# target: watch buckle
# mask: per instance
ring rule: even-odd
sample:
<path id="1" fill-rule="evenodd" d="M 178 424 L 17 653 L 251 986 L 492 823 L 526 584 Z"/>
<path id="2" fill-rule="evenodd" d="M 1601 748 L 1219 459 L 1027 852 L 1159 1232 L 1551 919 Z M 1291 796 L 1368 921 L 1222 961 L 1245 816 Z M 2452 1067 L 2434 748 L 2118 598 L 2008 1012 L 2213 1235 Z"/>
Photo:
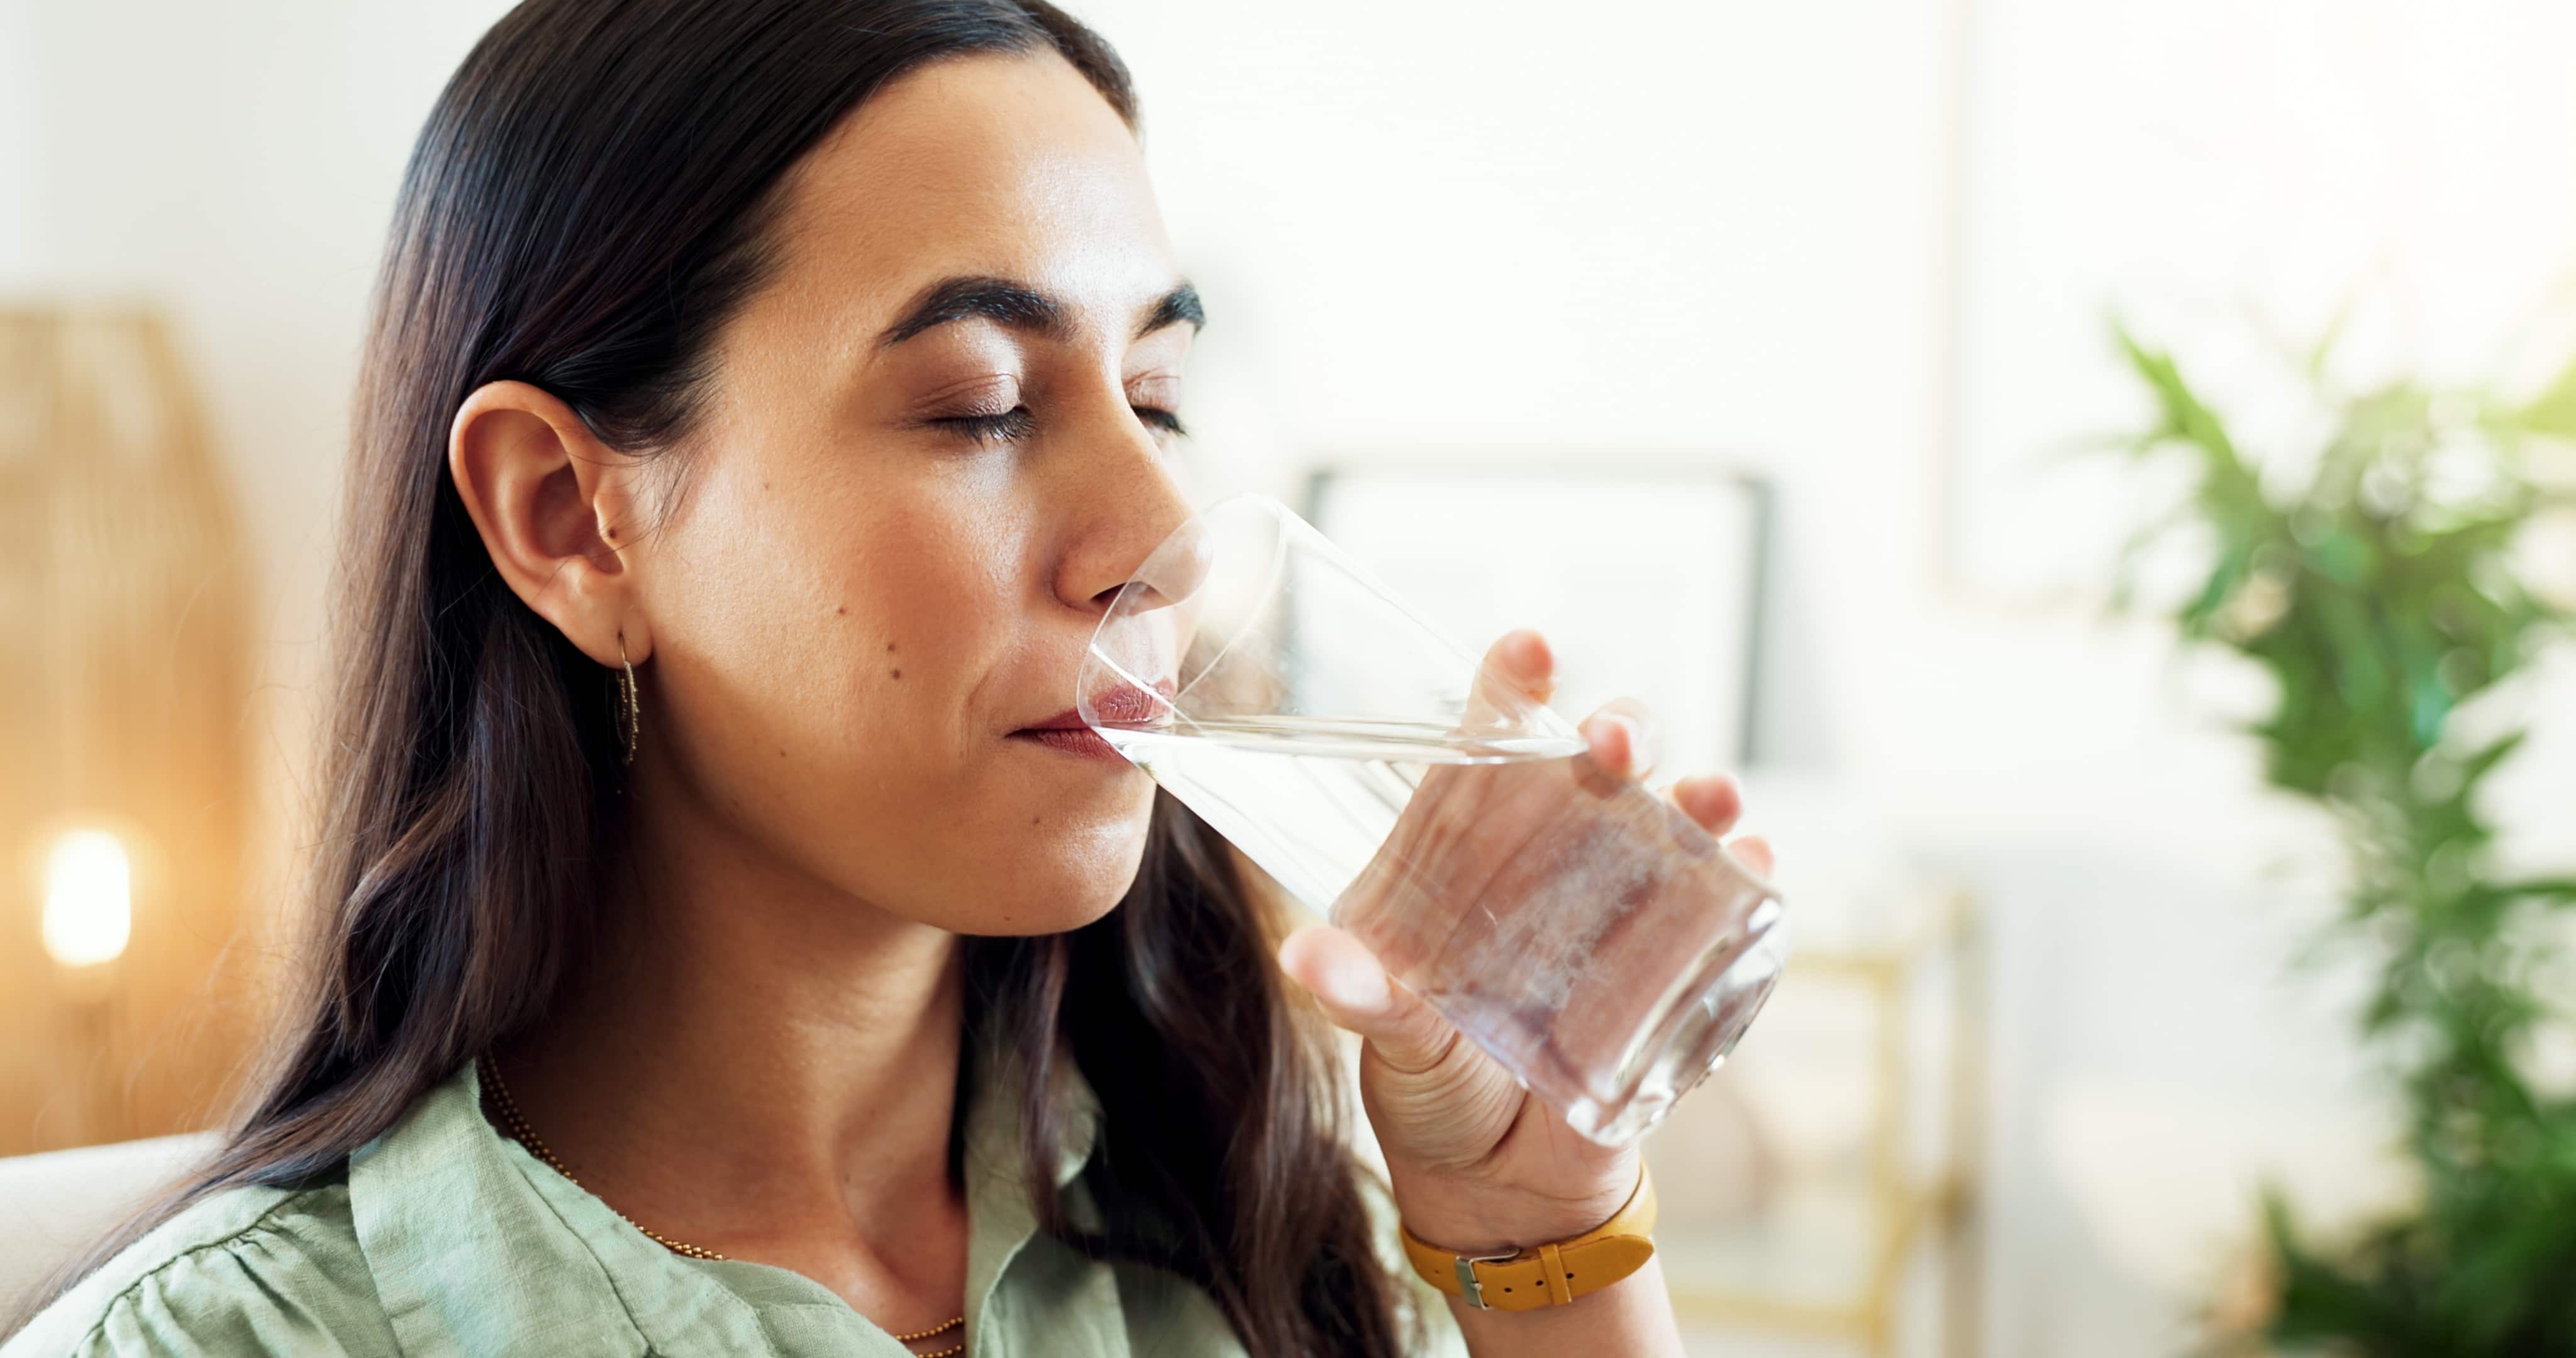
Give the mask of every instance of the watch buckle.
<path id="1" fill-rule="evenodd" d="M 1482 1297 L 1482 1286 L 1474 1271 L 1475 1263 L 1509 1261 L 1518 1257 L 1522 1251 L 1515 1247 L 1501 1253 L 1478 1256 L 1454 1255 L 1456 1273 L 1461 1285 L 1461 1293 L 1468 1304 L 1477 1309 L 1492 1309 Z"/>

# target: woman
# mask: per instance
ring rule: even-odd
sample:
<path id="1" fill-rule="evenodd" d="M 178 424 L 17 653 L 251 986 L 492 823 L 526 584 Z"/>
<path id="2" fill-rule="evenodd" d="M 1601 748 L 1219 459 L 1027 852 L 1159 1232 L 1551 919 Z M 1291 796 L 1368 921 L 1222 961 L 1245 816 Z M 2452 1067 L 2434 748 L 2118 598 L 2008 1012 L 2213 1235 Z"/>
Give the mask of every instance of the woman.
<path id="1" fill-rule="evenodd" d="M 1127 74 L 1101 40 L 1040 0 L 529 0 L 483 39 L 439 101 L 408 170 L 381 285 L 357 417 L 314 983 L 247 1113 L 215 1159 L 27 1328 L 6 1353 L 684 1353 L 1391 1354 L 1462 1341 L 1475 1355 L 1672 1352 L 1678 1341 L 1655 1266 L 1566 1305 L 1526 1313 L 1429 1306 L 1392 1249 L 1393 1222 L 1460 1252 L 1581 1235 L 1617 1212 L 1639 1182 L 1635 1156 L 1582 1142 L 1335 930 L 1280 935 L 1274 908 L 1206 827 L 1061 716 L 1078 656 L 1111 591 L 1186 514 L 1168 467 L 1198 302 L 1176 266 L 1143 171 Z M 1350 1151 L 1328 1033 L 1283 970 L 1365 1040 L 1361 1087 L 1389 1169 L 1379 1187 Z M 1586 723 L 1596 760 L 1642 777 L 1642 715 L 1627 707 Z M 1678 785 L 1685 810 L 1723 834 L 1738 798 L 1716 777 Z M 1543 698 L 1545 644 L 1515 633 L 1492 658 Z"/>

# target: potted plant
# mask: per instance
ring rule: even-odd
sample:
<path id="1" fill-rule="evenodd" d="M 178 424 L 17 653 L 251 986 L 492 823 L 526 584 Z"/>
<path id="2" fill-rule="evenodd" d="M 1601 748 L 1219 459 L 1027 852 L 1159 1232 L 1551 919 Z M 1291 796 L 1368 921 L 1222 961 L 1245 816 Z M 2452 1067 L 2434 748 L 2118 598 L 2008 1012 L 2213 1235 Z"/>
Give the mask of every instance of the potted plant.
<path id="1" fill-rule="evenodd" d="M 2189 492 L 2177 518 L 2143 534 L 2122 566 L 2122 602 L 2133 605 L 2137 547 L 2187 524 L 2213 550 L 2170 613 L 2187 645 L 2226 648 L 2259 666 L 2275 688 L 2267 711 L 2250 723 L 2268 783 L 2327 812 L 2348 868 L 2341 905 L 2320 943 L 2366 956 L 2376 980 L 2357 1025 L 2402 1107 L 2402 1148 L 2422 1184 L 2419 1199 L 2397 1215 L 2324 1233 L 2268 1194 L 2253 1305 L 2231 1305 L 2241 1329 L 2214 1337 L 2212 1352 L 2323 1352 L 2410 1358 L 2576 1354 L 2576 1094 L 2534 1080 L 2534 1045 L 2568 1031 L 2570 997 L 2549 987 L 2548 916 L 2576 901 L 2576 877 L 2513 875 L 2496 861 L 2497 828 L 2481 791 L 2528 734 L 2509 680 L 2566 631 L 2568 614 L 2517 574 L 2513 547 L 2528 523 L 2568 497 L 2537 485 L 2526 470 L 2534 448 L 2576 437 L 2576 366 L 2536 400 L 2519 402 L 2403 379 L 2348 392 L 2328 381 L 2325 345 L 2305 365 L 2332 430 L 2308 468 L 2284 485 L 2277 466 L 2250 459 L 2172 357 L 2120 330 L 2118 346 L 2153 401 L 2153 419 L 2124 445 L 2135 457 L 2180 465 Z"/>

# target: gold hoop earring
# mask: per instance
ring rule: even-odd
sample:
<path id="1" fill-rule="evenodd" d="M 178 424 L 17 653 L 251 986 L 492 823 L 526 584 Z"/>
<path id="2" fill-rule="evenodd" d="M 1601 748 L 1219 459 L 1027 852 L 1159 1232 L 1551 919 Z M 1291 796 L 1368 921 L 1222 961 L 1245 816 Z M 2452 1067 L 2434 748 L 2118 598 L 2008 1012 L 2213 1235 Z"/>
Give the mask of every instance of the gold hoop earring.
<path id="1" fill-rule="evenodd" d="M 616 716 L 618 729 L 623 741 L 622 764 L 631 766 L 636 751 L 640 722 L 640 707 L 637 683 L 631 663 L 627 658 L 623 633 L 620 629 L 618 636 L 622 673 Z"/>

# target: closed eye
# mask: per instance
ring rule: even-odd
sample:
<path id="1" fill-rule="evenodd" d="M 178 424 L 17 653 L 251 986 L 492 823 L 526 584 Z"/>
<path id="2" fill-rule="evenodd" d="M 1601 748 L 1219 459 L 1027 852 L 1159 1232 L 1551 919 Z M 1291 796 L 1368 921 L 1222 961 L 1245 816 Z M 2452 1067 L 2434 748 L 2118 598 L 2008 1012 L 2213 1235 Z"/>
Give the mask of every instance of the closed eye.
<path id="1" fill-rule="evenodd" d="M 1012 442 L 1025 437 L 1034 423 L 1032 413 L 1023 405 L 1002 413 L 934 418 L 926 422 L 932 426 L 961 435 L 979 443 Z"/>
<path id="2" fill-rule="evenodd" d="M 1035 424 L 1033 415 L 1024 404 L 1004 413 L 933 418 L 926 423 L 981 443 L 1010 443 L 1026 438 Z M 1131 408 L 1142 423 L 1177 437 L 1186 437 L 1188 431 L 1175 411 L 1159 407 L 1136 406 Z"/>

